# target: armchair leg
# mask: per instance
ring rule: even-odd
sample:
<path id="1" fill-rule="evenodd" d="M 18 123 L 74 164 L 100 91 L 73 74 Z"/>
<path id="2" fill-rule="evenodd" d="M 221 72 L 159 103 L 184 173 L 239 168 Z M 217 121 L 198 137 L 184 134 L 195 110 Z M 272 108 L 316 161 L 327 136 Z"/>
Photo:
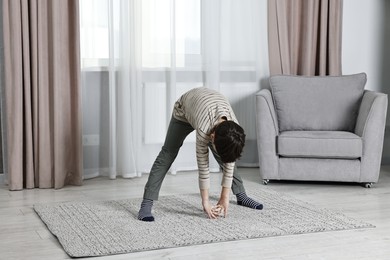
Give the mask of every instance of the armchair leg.
<path id="1" fill-rule="evenodd" d="M 371 188 L 373 184 L 372 182 L 368 183 L 364 183 L 364 187 L 367 188 Z"/>

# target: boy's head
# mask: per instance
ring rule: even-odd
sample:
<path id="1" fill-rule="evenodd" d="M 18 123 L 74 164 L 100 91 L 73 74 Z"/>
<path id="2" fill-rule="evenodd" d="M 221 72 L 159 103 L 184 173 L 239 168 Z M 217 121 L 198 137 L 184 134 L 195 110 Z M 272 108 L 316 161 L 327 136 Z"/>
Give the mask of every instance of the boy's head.
<path id="1" fill-rule="evenodd" d="M 218 124 L 214 130 L 214 142 L 215 148 L 223 163 L 234 162 L 241 157 L 242 150 L 245 144 L 245 134 L 243 128 L 236 123 L 232 121 L 224 121 Z"/>

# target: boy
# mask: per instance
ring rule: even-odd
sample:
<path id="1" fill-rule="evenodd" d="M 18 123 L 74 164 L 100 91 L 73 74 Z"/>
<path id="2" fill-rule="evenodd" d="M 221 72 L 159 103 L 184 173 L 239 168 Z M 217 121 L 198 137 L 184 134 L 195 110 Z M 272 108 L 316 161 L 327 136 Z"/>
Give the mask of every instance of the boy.
<path id="1" fill-rule="evenodd" d="M 210 149 L 221 168 L 223 173 L 222 188 L 220 197 L 218 203 L 224 210 L 224 216 L 227 216 L 229 204 L 229 194 L 231 188 L 237 199 L 237 204 L 256 209 L 262 209 L 263 205 L 250 198 L 246 195 L 242 180 L 237 171 L 235 162 L 241 155 L 245 142 L 245 135 L 244 130 L 240 127 L 232 109 L 229 103 L 225 97 L 216 91 L 203 87 L 199 87 L 191 90 L 183 94 L 175 103 L 171 119 L 164 144 L 161 151 L 155 161 L 153 165 L 146 184 L 140 210 L 139 209 L 138 219 L 144 221 L 154 221 L 154 217 L 151 213 L 153 201 L 158 199 L 159 192 L 164 178 L 171 165 L 175 159 L 181 146 L 185 138 L 194 130 L 196 131 L 196 152 L 199 175 L 199 185 L 201 196 L 203 209 L 209 218 L 214 219 L 219 215 L 213 210 L 209 202 L 209 166 L 208 151 Z"/>

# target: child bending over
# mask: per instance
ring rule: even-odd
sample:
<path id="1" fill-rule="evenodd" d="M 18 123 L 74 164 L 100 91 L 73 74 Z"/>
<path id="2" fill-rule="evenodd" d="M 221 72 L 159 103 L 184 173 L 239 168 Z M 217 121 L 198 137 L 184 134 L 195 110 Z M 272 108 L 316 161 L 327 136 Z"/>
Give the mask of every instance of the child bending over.
<path id="1" fill-rule="evenodd" d="M 229 195 L 231 188 L 237 199 L 237 204 L 255 209 L 262 209 L 263 205 L 255 201 L 246 195 L 242 180 L 235 165 L 235 161 L 240 158 L 245 142 L 245 134 L 243 129 L 238 123 L 230 104 L 224 96 L 218 92 L 204 87 L 200 87 L 191 90 L 182 95 L 175 103 L 171 119 L 164 144 L 151 169 L 145 188 L 140 210 L 139 209 L 138 219 L 144 221 L 154 221 L 154 217 L 151 212 L 154 201 L 158 199 L 160 189 L 164 178 L 171 165 L 174 161 L 184 140 L 192 131 L 196 130 L 196 153 L 199 176 L 199 185 L 203 209 L 209 218 L 213 219 L 219 216 L 212 208 L 209 201 L 209 188 L 210 184 L 209 175 L 209 149 L 210 149 L 223 172 L 222 186 L 220 197 L 218 203 L 224 210 L 224 216 L 227 216 L 229 205 Z"/>

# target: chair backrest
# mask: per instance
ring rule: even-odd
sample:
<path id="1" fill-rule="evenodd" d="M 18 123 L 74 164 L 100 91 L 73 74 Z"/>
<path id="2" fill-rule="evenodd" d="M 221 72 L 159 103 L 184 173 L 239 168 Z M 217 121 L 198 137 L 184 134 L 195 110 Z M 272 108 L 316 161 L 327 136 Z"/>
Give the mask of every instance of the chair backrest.
<path id="1" fill-rule="evenodd" d="M 302 76 L 276 75 L 270 77 L 270 86 L 277 115 L 279 127 L 280 131 L 301 130 L 317 130 L 340 131 L 353 131 L 355 126 L 358 112 L 367 78 L 366 73 L 358 73 L 360 74 L 337 76 Z"/>

